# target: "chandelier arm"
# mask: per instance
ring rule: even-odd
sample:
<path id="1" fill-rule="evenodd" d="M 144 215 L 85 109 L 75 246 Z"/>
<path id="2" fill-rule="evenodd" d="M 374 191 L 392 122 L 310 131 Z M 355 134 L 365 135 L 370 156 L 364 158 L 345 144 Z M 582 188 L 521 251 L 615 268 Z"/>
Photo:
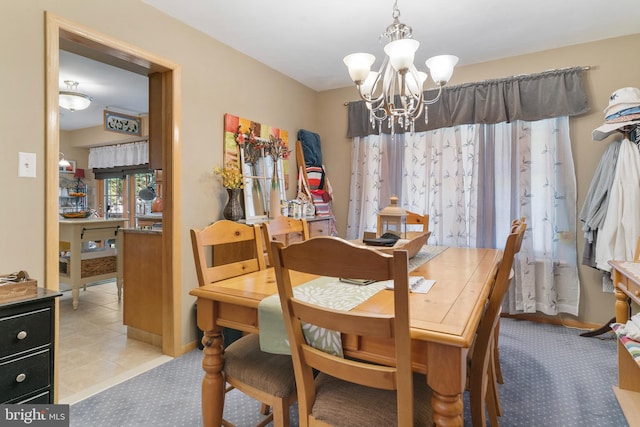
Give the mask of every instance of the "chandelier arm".
<path id="1" fill-rule="evenodd" d="M 385 92 L 383 88 L 379 95 L 374 97 L 377 88 L 382 78 L 385 74 L 384 70 L 391 67 L 388 63 L 390 58 L 385 57 L 377 73 L 375 81 L 371 84 L 371 93 L 368 95 L 362 92 L 362 82 L 356 83 L 356 87 L 358 91 L 359 97 L 371 106 L 379 103 L 383 100 Z M 378 105 L 376 109 L 380 108 Z"/>
<path id="2" fill-rule="evenodd" d="M 376 98 L 372 98 L 368 96 L 362 92 L 362 85 L 356 85 L 357 90 L 359 95 L 362 100 L 369 104 L 373 104 L 377 103 L 381 101 L 384 95 L 382 93 L 378 96 Z"/>
<path id="3" fill-rule="evenodd" d="M 408 72 L 415 83 L 415 85 L 413 88 L 417 90 L 415 94 L 412 88 L 412 85 L 405 85 L 410 95 L 417 101 L 421 101 L 423 97 L 423 91 L 424 93 L 423 87 L 424 81 L 420 81 L 420 76 L 418 75 L 418 71 L 414 64 L 411 64 L 408 70 Z"/>
<path id="4" fill-rule="evenodd" d="M 372 115 L 376 120 L 380 122 L 384 121 L 387 117 L 387 116 L 383 110 L 377 109 L 379 110 L 371 110 L 371 113 Z M 378 112 L 382 112 L 382 115 L 380 116 L 379 117 L 376 113 Z"/>
<path id="5" fill-rule="evenodd" d="M 423 101 L 425 105 L 431 105 L 438 101 L 440 98 L 442 93 L 443 85 L 439 84 L 438 85 L 438 92 L 435 98 L 434 98 L 430 100 L 425 100 Z"/>

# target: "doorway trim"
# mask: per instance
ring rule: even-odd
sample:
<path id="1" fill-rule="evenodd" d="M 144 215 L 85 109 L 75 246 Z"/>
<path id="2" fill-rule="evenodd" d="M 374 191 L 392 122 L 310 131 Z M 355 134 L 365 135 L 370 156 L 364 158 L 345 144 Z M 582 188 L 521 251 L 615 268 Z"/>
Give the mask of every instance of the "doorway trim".
<path id="1" fill-rule="evenodd" d="M 162 282 L 163 303 L 162 350 L 164 354 L 175 357 L 183 353 L 182 343 L 181 282 L 180 196 L 175 189 L 180 188 L 180 161 L 181 91 L 180 87 L 181 69 L 179 65 L 170 61 L 79 24 L 65 19 L 49 12 L 45 12 L 46 31 L 45 92 L 46 127 L 45 136 L 45 288 L 59 290 L 58 264 L 59 218 L 58 207 L 58 156 L 60 144 L 59 135 L 59 52 L 62 43 L 66 50 L 75 50 L 75 53 L 144 75 L 160 73 L 162 83 L 161 100 L 155 100 L 160 107 L 161 114 L 164 193 L 162 248 L 163 265 Z M 59 320 L 56 316 L 56 342 L 58 338 Z"/>

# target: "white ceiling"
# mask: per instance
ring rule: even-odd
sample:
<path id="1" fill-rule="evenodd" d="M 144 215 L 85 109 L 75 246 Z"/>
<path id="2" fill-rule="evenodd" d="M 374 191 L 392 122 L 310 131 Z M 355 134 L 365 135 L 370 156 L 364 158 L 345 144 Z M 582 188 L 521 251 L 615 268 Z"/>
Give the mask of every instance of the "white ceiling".
<path id="1" fill-rule="evenodd" d="M 74 130 L 101 125 L 103 121 L 103 111 L 107 109 L 131 115 L 148 114 L 148 81 L 147 77 L 61 50 L 60 52 L 59 81 L 60 90 L 66 90 L 65 79 L 78 82 L 77 91 L 90 96 L 93 100 L 90 106 L 85 110 L 72 112 L 60 107 L 60 130 Z"/>
<path id="2" fill-rule="evenodd" d="M 146 3 L 317 91 L 344 87 L 352 85 L 342 58 L 349 53 L 366 52 L 376 55 L 375 69 L 382 62 L 384 40 L 379 40 L 380 35 L 392 21 L 393 0 L 325 0 L 321 1 L 285 0 L 268 1 L 260 0 L 229 1 L 225 0 L 141 0 Z M 415 39 L 421 42 L 414 62 L 423 70 L 425 58 L 442 53 L 454 54 L 460 58 L 459 66 L 640 32 L 640 8 L 637 0 L 538 0 L 534 1 L 498 0 L 399 0 L 398 6 L 401 13 L 400 21 L 413 27 Z M 71 129 L 102 124 L 102 109 L 107 105 L 120 107 L 130 112 L 146 112 L 146 78 L 111 67 L 101 71 L 104 65 L 68 54 L 60 58 L 60 85 L 64 88 L 63 80 L 70 78 L 80 82 L 78 90 L 94 97 L 96 105 L 85 112 L 65 113 L 61 120 L 61 129 Z M 93 117 L 83 120 L 81 114 Z"/>

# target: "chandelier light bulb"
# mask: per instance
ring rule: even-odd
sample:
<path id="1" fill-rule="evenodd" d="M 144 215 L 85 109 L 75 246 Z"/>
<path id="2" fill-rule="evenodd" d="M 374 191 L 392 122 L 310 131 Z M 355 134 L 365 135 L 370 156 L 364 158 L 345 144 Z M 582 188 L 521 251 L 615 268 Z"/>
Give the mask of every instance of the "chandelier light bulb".
<path id="1" fill-rule="evenodd" d="M 444 85 L 449 81 L 453 73 L 454 68 L 458 61 L 458 57 L 451 55 L 440 55 L 429 58 L 425 62 L 431 73 L 432 79 L 439 85 Z"/>
<path id="2" fill-rule="evenodd" d="M 364 95 L 370 97 L 373 95 L 374 88 L 374 84 L 375 84 L 378 77 L 379 73 L 374 71 L 371 71 L 361 85 L 361 90 Z"/>
<path id="3" fill-rule="evenodd" d="M 397 72 L 405 72 L 413 63 L 415 53 L 419 46 L 419 42 L 412 39 L 399 39 L 401 40 L 396 40 L 389 43 L 385 46 L 384 50 L 387 55 L 392 66 Z"/>
<path id="4" fill-rule="evenodd" d="M 370 54 L 364 53 L 354 53 L 356 54 L 351 54 L 344 57 L 343 62 L 347 65 L 351 79 L 357 84 L 365 80 L 370 71 L 371 66 L 375 60 L 375 56 Z"/>
<path id="5" fill-rule="evenodd" d="M 428 77 L 427 73 L 421 72 L 417 72 L 418 82 L 416 82 L 413 73 L 407 73 L 405 79 L 406 77 L 406 85 L 410 92 L 416 94 L 422 91 L 424 83 Z"/>

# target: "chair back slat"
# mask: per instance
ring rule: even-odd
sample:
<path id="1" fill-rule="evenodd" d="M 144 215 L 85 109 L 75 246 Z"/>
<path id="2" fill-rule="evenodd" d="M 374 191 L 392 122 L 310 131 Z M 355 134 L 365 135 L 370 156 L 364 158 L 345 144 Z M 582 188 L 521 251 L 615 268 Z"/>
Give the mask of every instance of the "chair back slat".
<path id="1" fill-rule="evenodd" d="M 302 242 L 293 243 L 287 247 L 296 248 L 287 252 L 287 265 L 288 269 L 324 276 L 339 277 L 358 279 L 389 280 L 389 272 L 393 267 L 393 257 L 380 258 L 380 252 L 370 248 L 363 248 L 337 237 L 321 236 Z M 336 252 L 336 241 L 340 243 L 340 250 Z M 305 250 L 297 250 L 303 246 Z M 351 249 L 363 249 L 355 251 Z M 272 242 L 272 251 L 274 247 Z"/>
<path id="2" fill-rule="evenodd" d="M 336 357 L 307 345 L 302 347 L 302 353 L 307 364 L 324 373 L 351 382 L 371 387 L 379 388 L 387 390 L 395 390 L 397 385 L 397 377 L 395 368 L 378 365 L 370 365 L 343 359 L 345 362 L 338 364 L 334 362 Z"/>

